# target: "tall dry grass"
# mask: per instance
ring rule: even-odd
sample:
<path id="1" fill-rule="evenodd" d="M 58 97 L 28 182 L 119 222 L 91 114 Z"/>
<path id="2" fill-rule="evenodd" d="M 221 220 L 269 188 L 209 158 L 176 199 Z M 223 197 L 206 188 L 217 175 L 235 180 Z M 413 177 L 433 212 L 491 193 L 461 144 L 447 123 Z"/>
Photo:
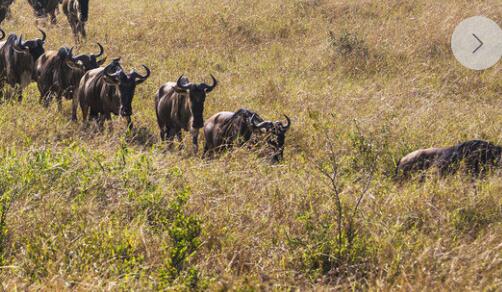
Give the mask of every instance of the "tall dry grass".
<path id="1" fill-rule="evenodd" d="M 478 181 L 463 176 L 397 184 L 391 178 L 396 162 L 406 152 L 422 147 L 449 145 L 467 139 L 485 139 L 501 144 L 502 101 L 501 64 L 482 72 L 469 71 L 457 63 L 449 49 L 449 38 L 456 24 L 465 17 L 482 14 L 499 21 L 502 17 L 500 1 L 454 1 L 412 0 L 362 1 L 317 0 L 272 1 L 126 0 L 122 1 L 91 1 L 88 41 L 78 51 L 96 51 L 95 42 L 103 43 L 109 58 L 121 56 L 127 69 L 145 64 L 152 69 L 152 77 L 138 88 L 133 105 L 136 132 L 126 134 L 125 122 L 115 116 L 112 129 L 99 133 L 70 122 L 70 103 L 66 103 L 62 113 L 39 106 L 36 86 L 31 84 L 22 103 L 6 102 L 0 106 L 0 203 L 0 281 L 4 289 L 149 290 L 159 289 L 322 290 L 342 289 L 395 290 L 497 290 L 502 284 L 502 209 L 500 172 Z M 153 105 L 155 92 L 163 82 L 175 80 L 182 72 L 195 81 L 208 80 L 212 72 L 221 83 L 206 99 L 206 118 L 219 111 L 249 108 L 272 120 L 287 114 L 293 119 L 282 164 L 272 166 L 256 154 L 242 148 L 207 162 L 191 155 L 190 149 L 168 152 L 159 140 Z M 25 1 L 17 1 L 13 7 L 13 18 L 2 26 L 6 31 L 38 36 L 31 11 Z M 339 223 L 338 208 L 331 184 L 320 171 L 331 171 L 330 157 L 336 157 L 339 172 L 336 181 L 343 210 L 353 210 L 371 172 L 372 180 L 354 217 L 349 213 Z M 48 50 L 74 43 L 67 22 L 61 14 L 57 26 L 48 26 Z M 352 217 L 353 233 L 347 232 L 347 222 Z"/>

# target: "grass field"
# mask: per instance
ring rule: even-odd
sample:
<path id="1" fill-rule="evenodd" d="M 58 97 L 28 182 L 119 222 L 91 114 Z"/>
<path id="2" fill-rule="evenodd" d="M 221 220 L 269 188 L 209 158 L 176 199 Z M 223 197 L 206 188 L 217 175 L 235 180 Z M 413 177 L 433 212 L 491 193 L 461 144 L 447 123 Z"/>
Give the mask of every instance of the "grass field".
<path id="1" fill-rule="evenodd" d="M 138 88 L 133 104 L 135 131 L 126 134 L 125 121 L 115 116 L 112 128 L 99 133 L 80 125 L 70 122 L 70 102 L 65 101 L 63 112 L 41 107 L 35 83 L 29 86 L 22 103 L 9 101 L 0 105 L 0 280 L 4 290 L 93 290 L 284 290 L 474 290 L 497 291 L 502 285 L 502 183 L 500 171 L 478 181 L 459 175 L 443 179 L 431 178 L 422 183 L 415 180 L 398 184 L 391 177 L 400 156 L 422 147 L 451 145 L 469 139 L 485 139 L 502 145 L 502 63 L 480 73 L 461 67 L 450 51 L 450 37 L 456 24 L 466 17 L 482 14 L 500 22 L 502 18 L 502 6 L 499 0 L 476 1 L 398 0 L 296 0 L 286 1 L 146 0 L 91 0 L 88 40 L 78 51 L 97 51 L 95 41 L 102 43 L 110 60 L 120 55 L 126 68 L 150 66 L 153 76 Z M 233 111 L 242 107 L 255 110 L 267 119 L 281 119 L 283 112 L 292 118 L 292 127 L 286 136 L 285 162 L 273 166 L 257 154 L 242 148 L 207 162 L 191 154 L 190 139 L 185 134 L 185 150 L 168 152 L 160 141 L 154 110 L 154 96 L 161 83 L 174 80 L 184 72 L 192 81 L 209 81 L 212 72 L 221 83 L 206 99 L 205 118 L 219 111 Z M 4 30 L 31 37 L 39 37 L 27 1 L 19 0 L 12 6 L 13 17 L 2 25 Z M 58 25 L 48 27 L 47 49 L 74 44 L 65 16 L 60 13 Z M 336 166 L 336 177 L 329 177 Z"/>

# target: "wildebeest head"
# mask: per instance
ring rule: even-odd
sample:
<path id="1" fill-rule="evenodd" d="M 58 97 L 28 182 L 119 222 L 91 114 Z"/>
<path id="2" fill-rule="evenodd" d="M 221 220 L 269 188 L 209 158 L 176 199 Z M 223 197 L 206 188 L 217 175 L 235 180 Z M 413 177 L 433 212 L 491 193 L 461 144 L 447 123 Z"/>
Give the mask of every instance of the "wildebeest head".
<path id="1" fill-rule="evenodd" d="M 37 39 L 30 40 L 24 41 L 22 39 L 22 35 L 18 38 L 17 39 L 13 46 L 16 51 L 29 51 L 34 61 L 38 59 L 39 57 L 45 53 L 44 45 L 45 43 L 46 37 L 46 33 L 42 30 L 38 29 L 42 34 L 42 39 L 37 38 Z"/>
<path id="2" fill-rule="evenodd" d="M 121 104 L 120 107 L 119 114 L 124 117 L 130 117 L 132 114 L 132 102 L 134 95 L 136 86 L 140 84 L 146 80 L 150 75 L 150 70 L 146 65 L 142 65 L 146 71 L 146 75 L 140 75 L 136 70 L 132 70 L 129 74 L 125 73 L 123 69 L 118 62 L 117 58 L 116 60 L 106 67 L 104 71 L 105 77 L 106 82 L 117 87 L 119 92 L 120 100 Z"/>
<path id="3" fill-rule="evenodd" d="M 253 127 L 268 134 L 267 142 L 271 147 L 273 149 L 272 160 L 273 163 L 279 162 L 283 159 L 283 155 L 285 140 L 285 135 L 291 125 L 291 121 L 288 116 L 284 115 L 287 121 L 286 125 L 279 121 L 269 121 L 257 122 L 257 121 L 254 115 L 251 119 L 251 123 Z"/>
<path id="4" fill-rule="evenodd" d="M 66 63 L 70 68 L 83 70 L 84 71 L 88 71 L 99 67 L 106 61 L 106 57 L 99 60 L 100 57 L 104 54 L 104 50 L 103 46 L 99 43 L 97 43 L 100 51 L 96 54 L 83 54 L 75 56 L 73 54 L 73 48 L 69 50 L 71 51 L 67 54 Z"/>
<path id="5" fill-rule="evenodd" d="M 213 84 L 211 85 L 204 83 L 197 84 L 191 83 L 182 75 L 179 77 L 176 83 L 175 91 L 182 94 L 188 94 L 190 101 L 190 105 L 193 116 L 192 128 L 202 128 L 204 125 L 203 115 L 205 98 L 206 98 L 206 94 L 210 92 L 216 87 L 218 83 L 214 76 L 211 74 Z"/>

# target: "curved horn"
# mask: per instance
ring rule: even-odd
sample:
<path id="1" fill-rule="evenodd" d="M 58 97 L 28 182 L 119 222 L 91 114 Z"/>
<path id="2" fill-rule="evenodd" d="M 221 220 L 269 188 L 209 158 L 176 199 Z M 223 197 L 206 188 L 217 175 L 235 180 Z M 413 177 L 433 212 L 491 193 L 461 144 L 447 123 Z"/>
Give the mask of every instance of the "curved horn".
<path id="1" fill-rule="evenodd" d="M 184 75 L 182 75 L 177 79 L 176 84 L 176 86 L 184 90 L 186 90 L 190 89 L 190 88 L 189 84 L 182 84 L 181 81 L 183 79 Z"/>
<path id="2" fill-rule="evenodd" d="M 76 63 L 78 61 L 75 57 L 74 59 L 73 53 L 74 47 L 71 47 L 71 48 L 68 54 L 69 59 L 73 61 L 72 62 Z"/>
<path id="3" fill-rule="evenodd" d="M 142 65 L 142 66 L 145 70 L 146 71 L 146 75 L 143 76 L 136 72 L 138 71 L 134 70 L 133 69 L 133 74 L 135 74 L 134 78 L 143 81 L 150 77 L 151 72 L 149 68 L 145 65 Z"/>
<path id="4" fill-rule="evenodd" d="M 97 58 L 101 57 L 104 53 L 104 49 L 102 45 L 98 42 L 97 43 L 97 44 L 99 48 L 100 52 L 96 55 L 92 55 Z"/>
<path id="5" fill-rule="evenodd" d="M 261 122 L 257 124 L 256 123 L 256 114 L 253 114 L 252 118 L 251 116 L 251 121 L 254 127 L 259 128 L 263 128 L 268 123 L 265 121 Z"/>
<path id="6" fill-rule="evenodd" d="M 217 86 L 218 82 L 215 77 L 211 74 L 210 75 L 212 79 L 213 84 L 210 86 L 205 83 L 201 84 L 205 87 L 206 92 L 210 92 Z"/>
<path id="7" fill-rule="evenodd" d="M 19 50 L 24 50 L 25 48 L 22 40 L 23 36 L 22 33 L 17 39 L 14 44 L 13 47 L 14 49 Z"/>
<path id="8" fill-rule="evenodd" d="M 0 40 L 3 40 L 5 38 L 6 34 L 4 30 L 0 29 L 0 32 L 2 36 L 1 35 Z"/>
<path id="9" fill-rule="evenodd" d="M 41 41 L 44 42 L 45 42 L 46 38 L 46 34 L 43 30 L 39 29 L 38 29 L 41 33 L 42 34 L 42 38 Z"/>
<path id="10" fill-rule="evenodd" d="M 289 117 L 287 115 L 283 114 L 287 121 L 287 125 L 285 126 L 281 121 L 281 124 L 284 129 L 285 130 L 289 129 L 289 128 L 291 125 L 291 121 Z"/>

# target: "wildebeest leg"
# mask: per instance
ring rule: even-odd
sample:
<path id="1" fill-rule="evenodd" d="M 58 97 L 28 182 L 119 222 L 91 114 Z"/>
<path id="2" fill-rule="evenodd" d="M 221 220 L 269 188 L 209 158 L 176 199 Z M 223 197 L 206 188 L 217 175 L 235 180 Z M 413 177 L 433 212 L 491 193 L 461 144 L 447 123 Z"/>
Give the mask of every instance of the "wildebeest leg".
<path id="1" fill-rule="evenodd" d="M 172 145 L 173 143 L 174 137 L 176 134 L 176 132 L 171 128 L 167 128 L 167 126 L 164 132 L 164 135 L 167 146 L 167 147 L 169 150 L 172 149 Z"/>
<path id="2" fill-rule="evenodd" d="M 165 129 L 164 128 L 160 128 L 160 135 L 161 141 L 165 141 L 167 137 L 167 134 Z"/>
<path id="3" fill-rule="evenodd" d="M 209 145 L 206 143 L 204 147 L 202 158 L 205 159 L 212 159 L 214 156 L 214 150 L 210 149 Z"/>
<path id="4" fill-rule="evenodd" d="M 78 33 L 77 26 L 72 20 L 68 19 L 71 27 L 72 31 L 75 41 L 75 43 L 79 43 Z"/>
<path id="5" fill-rule="evenodd" d="M 15 86 L 15 91 L 14 89 L 15 95 L 19 96 L 18 97 L 18 102 L 22 102 L 23 96 L 23 87 L 21 86 Z"/>
<path id="6" fill-rule="evenodd" d="M 183 137 L 182 132 L 181 130 L 177 132 L 176 135 L 178 143 L 178 150 L 183 150 L 184 147 L 183 142 Z"/>
<path id="7" fill-rule="evenodd" d="M 49 107 L 53 94 L 55 93 L 50 90 L 52 89 L 44 90 L 41 89 L 40 92 L 43 92 L 41 96 L 40 102 L 45 108 Z"/>
<path id="8" fill-rule="evenodd" d="M 103 131 L 105 122 L 111 120 L 111 115 L 110 113 L 106 114 L 93 113 L 91 109 L 91 115 L 93 115 L 97 117 L 96 119 L 98 123 L 99 129 L 101 131 Z M 113 128 L 111 124 L 112 123 L 109 123 L 111 128 L 110 129 L 112 132 Z"/>
<path id="9" fill-rule="evenodd" d="M 79 21 L 79 30 L 81 35 L 83 39 L 86 39 L 87 35 L 86 36 L 85 22 Z"/>
<path id="10" fill-rule="evenodd" d="M 190 132 L 192 136 L 193 148 L 194 154 L 197 154 L 198 152 L 198 143 L 199 129 L 191 129 Z"/>
<path id="11" fill-rule="evenodd" d="M 75 92 L 74 95 L 72 99 L 72 111 L 71 120 L 75 122 L 76 120 L 77 122 L 77 114 L 78 102 L 78 98 Z M 87 120 L 86 119 L 85 115 L 84 117 L 83 115 L 83 121 Z M 84 115 L 84 111 L 82 108 L 82 112 Z"/>
<path id="12" fill-rule="evenodd" d="M 133 124 L 132 120 L 130 116 L 128 116 L 124 118 L 126 118 L 126 120 L 128 129 L 131 130 L 133 129 Z"/>
<path id="13" fill-rule="evenodd" d="M 91 116 L 89 114 L 89 106 L 87 104 L 83 103 L 80 104 L 82 113 L 82 119 L 85 124 L 88 124 L 88 120 L 89 121 L 91 120 Z M 77 118 L 75 113 L 75 122 Z"/>
<path id="14" fill-rule="evenodd" d="M 55 15 L 56 10 L 54 10 L 48 14 L 50 14 L 50 20 L 51 24 L 55 25 L 56 23 L 57 25 L 56 13 Z"/>
<path id="15" fill-rule="evenodd" d="M 58 112 L 61 112 L 62 110 L 62 97 L 61 93 L 57 93 L 56 97 L 57 101 Z"/>

